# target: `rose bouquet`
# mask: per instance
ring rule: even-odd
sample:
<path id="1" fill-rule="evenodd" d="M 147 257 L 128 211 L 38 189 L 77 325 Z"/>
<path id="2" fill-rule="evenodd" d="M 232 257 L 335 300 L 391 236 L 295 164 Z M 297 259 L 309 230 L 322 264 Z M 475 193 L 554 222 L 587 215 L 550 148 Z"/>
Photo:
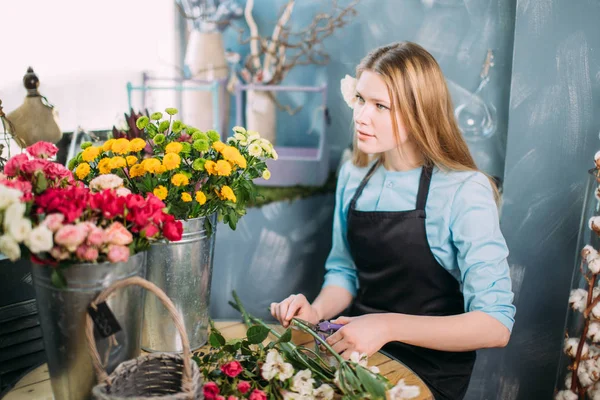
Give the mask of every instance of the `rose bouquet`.
<path id="1" fill-rule="evenodd" d="M 270 173 L 265 164 L 267 158 L 277 159 L 277 154 L 272 145 L 258 134 L 235 126 L 233 135 L 224 144 L 216 131 L 202 132 L 195 128 L 184 125 L 181 121 L 172 119 L 179 112 L 171 107 L 166 110 L 167 118 L 163 120 L 163 114 L 159 112 L 137 118 L 136 127 L 144 132 L 143 137 L 110 139 L 100 146 L 94 146 L 90 143 L 82 143 L 82 150 L 69 164 L 77 179 L 87 184 L 99 176 L 112 173 L 122 178 L 126 187 L 135 194 L 153 194 L 166 204 L 170 212 L 178 219 L 197 218 L 217 213 L 219 218 L 235 230 L 238 219 L 245 214 L 245 207 L 248 200 L 254 199 L 256 192 L 253 180 L 259 177 L 269 179 Z"/>

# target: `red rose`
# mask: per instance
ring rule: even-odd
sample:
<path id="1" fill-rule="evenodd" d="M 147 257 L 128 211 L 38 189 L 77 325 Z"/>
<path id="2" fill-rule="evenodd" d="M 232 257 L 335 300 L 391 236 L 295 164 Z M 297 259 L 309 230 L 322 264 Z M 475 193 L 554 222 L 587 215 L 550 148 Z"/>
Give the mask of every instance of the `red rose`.
<path id="1" fill-rule="evenodd" d="M 267 400 L 267 396 L 266 395 L 262 390 L 256 389 L 250 394 L 249 399 L 250 400 Z"/>
<path id="2" fill-rule="evenodd" d="M 26 148 L 26 150 L 30 155 L 34 157 L 43 159 L 52 157 L 57 154 L 58 148 L 53 144 L 48 142 L 40 141 Z"/>
<path id="3" fill-rule="evenodd" d="M 4 172 L 7 176 L 12 177 L 16 176 L 23 164 L 29 160 L 28 156 L 25 154 L 19 154 L 10 158 L 5 165 Z"/>
<path id="4" fill-rule="evenodd" d="M 154 237 L 158 232 L 159 234 L 159 230 L 154 224 L 150 223 L 146 225 L 143 230 L 145 234 L 145 237 L 150 238 Z"/>
<path id="5" fill-rule="evenodd" d="M 240 393 L 243 394 L 247 393 L 250 389 L 251 387 L 250 383 L 246 381 L 239 381 L 237 388 Z"/>
<path id="6" fill-rule="evenodd" d="M 215 400 L 219 394 L 220 392 L 219 388 L 216 383 L 212 382 L 208 382 L 203 386 L 203 390 L 204 398 L 207 400 Z"/>
<path id="7" fill-rule="evenodd" d="M 226 375 L 230 377 L 235 377 L 240 374 L 243 370 L 243 368 L 239 362 L 237 361 L 231 361 L 221 366 L 221 371 Z"/>
<path id="8" fill-rule="evenodd" d="M 127 208 L 131 210 L 139 208 L 143 208 L 145 204 L 145 200 L 142 195 L 136 194 L 132 194 L 127 196 L 126 195 L 126 200 Z"/>
<path id="9" fill-rule="evenodd" d="M 181 221 L 169 221 L 164 224 L 163 229 L 163 233 L 164 237 L 170 241 L 177 241 L 181 240 L 183 231 L 183 227 Z"/>

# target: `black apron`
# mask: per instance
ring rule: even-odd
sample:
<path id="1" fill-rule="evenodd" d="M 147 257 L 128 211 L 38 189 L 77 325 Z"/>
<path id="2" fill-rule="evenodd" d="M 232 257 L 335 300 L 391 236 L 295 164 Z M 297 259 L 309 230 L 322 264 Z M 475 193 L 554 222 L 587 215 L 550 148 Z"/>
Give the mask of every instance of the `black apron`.
<path id="1" fill-rule="evenodd" d="M 349 248 L 358 272 L 359 289 L 350 311 L 351 315 L 392 312 L 415 315 L 438 316 L 456 315 L 464 312 L 464 300 L 458 281 L 444 268 L 437 261 L 432 253 L 427 240 L 425 221 L 425 209 L 433 167 L 423 167 L 421 174 L 415 210 L 395 212 L 383 211 L 359 211 L 355 208 L 358 199 L 372 174 L 380 164 L 376 162 L 362 181 L 351 201 L 348 214 L 348 238 Z M 434 350 L 398 342 L 392 342 L 385 345 L 382 350 L 412 369 L 429 387 L 437 400 L 462 399 L 466 393 L 476 356 L 475 351 L 461 352 L 450 352 Z"/>

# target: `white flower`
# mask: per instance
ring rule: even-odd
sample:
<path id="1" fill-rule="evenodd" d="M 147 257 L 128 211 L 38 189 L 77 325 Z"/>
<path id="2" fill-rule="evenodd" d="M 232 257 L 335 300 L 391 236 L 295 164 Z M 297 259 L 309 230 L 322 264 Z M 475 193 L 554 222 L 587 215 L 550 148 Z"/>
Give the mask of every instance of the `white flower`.
<path id="1" fill-rule="evenodd" d="M 292 377 L 294 370 L 292 365 L 285 362 L 277 350 L 271 348 L 267 355 L 265 364 L 262 366 L 261 370 L 263 378 L 267 380 L 271 380 L 277 377 L 280 381 L 284 381 Z"/>
<path id="2" fill-rule="evenodd" d="M 570 390 L 564 390 L 558 392 L 555 397 L 555 400 L 578 400 L 579 396 Z"/>
<path id="3" fill-rule="evenodd" d="M 271 152 L 271 156 L 273 160 L 277 160 L 278 159 L 278 155 L 275 149 L 273 148 Z"/>
<path id="4" fill-rule="evenodd" d="M 566 374 L 565 379 L 565 387 L 571 387 L 572 381 L 572 373 L 570 372 Z"/>
<path id="5" fill-rule="evenodd" d="M 24 193 L 17 189 L 8 187 L 0 184 L 0 210 L 7 208 L 10 205 L 17 202 L 20 202 L 21 197 L 22 197 Z"/>
<path id="6" fill-rule="evenodd" d="M 31 221 L 27 219 L 21 218 L 21 219 L 11 222 L 7 230 L 7 231 L 16 241 L 20 243 L 24 241 L 28 237 L 31 232 L 32 228 Z"/>
<path id="7" fill-rule="evenodd" d="M 25 239 L 25 243 L 32 253 L 36 253 L 46 252 L 51 250 L 53 246 L 53 233 L 44 225 L 40 225 L 31 231 L 30 235 Z"/>
<path id="8" fill-rule="evenodd" d="M 351 361 L 364 367 L 367 367 L 368 359 L 368 357 L 366 353 L 362 353 L 360 354 L 356 351 L 355 351 L 351 353 L 350 357 L 350 361 Z"/>
<path id="9" fill-rule="evenodd" d="M 292 390 L 301 394 L 304 395 L 312 393 L 313 389 L 313 385 L 315 381 L 312 377 L 311 371 L 307 369 L 297 372 L 294 376 L 291 387 Z"/>
<path id="10" fill-rule="evenodd" d="M 594 385 L 590 386 L 587 390 L 588 394 L 588 397 L 592 400 L 600 400 L 600 383 L 595 383 Z M 569 385 L 566 387 L 570 387 L 570 383 Z"/>
<path id="11" fill-rule="evenodd" d="M 401 379 L 394 387 L 387 392 L 388 396 L 386 397 L 392 400 L 409 399 L 415 398 L 420 394 L 420 390 L 418 386 L 406 385 L 404 379 Z"/>
<path id="12" fill-rule="evenodd" d="M 588 329 L 587 336 L 591 341 L 595 343 L 599 343 L 600 341 L 600 323 L 596 322 L 591 322 L 589 325 Z"/>
<path id="13" fill-rule="evenodd" d="M 594 274 L 598 274 L 596 273 L 600 272 L 600 256 L 598 256 L 588 261 L 588 269 Z"/>
<path id="14" fill-rule="evenodd" d="M 600 318 L 600 303 L 598 303 L 592 308 L 591 313 L 595 318 Z"/>
<path id="15" fill-rule="evenodd" d="M 89 186 L 92 191 L 100 191 L 106 189 L 116 189 L 123 186 L 123 179 L 116 175 L 112 174 L 105 174 L 99 176 L 95 178 L 90 182 Z"/>
<path id="16" fill-rule="evenodd" d="M 600 159 L 600 151 L 599 151 L 595 153 L 594 160 L 597 161 Z"/>
<path id="17" fill-rule="evenodd" d="M 600 187 L 598 187 L 595 192 L 595 196 L 598 201 L 600 201 Z"/>
<path id="18" fill-rule="evenodd" d="M 234 133 L 239 134 L 245 135 L 246 133 L 246 129 L 244 127 L 238 126 L 234 126 L 232 129 Z"/>
<path id="19" fill-rule="evenodd" d="M 249 130 L 248 132 L 247 130 L 247 138 L 249 143 L 251 143 L 260 139 L 260 135 L 258 132 Z"/>
<path id="20" fill-rule="evenodd" d="M 564 350 L 565 354 L 566 354 L 572 358 L 574 358 L 576 354 L 580 339 L 576 338 L 567 338 L 569 339 L 565 339 L 564 346 Z M 589 347 L 586 342 L 584 343 L 582 351 L 582 355 L 586 355 L 588 353 Z"/>
<path id="21" fill-rule="evenodd" d="M 269 140 L 262 138 L 258 141 L 259 144 L 265 152 L 265 153 L 269 154 L 272 153 L 273 147 Z"/>
<path id="22" fill-rule="evenodd" d="M 586 307 L 587 295 L 587 291 L 583 289 L 572 289 L 569 299 L 569 304 L 572 309 L 580 312 L 584 311 Z"/>
<path id="23" fill-rule="evenodd" d="M 600 216 L 594 216 L 589 219 L 589 221 L 588 225 L 591 230 L 600 230 Z"/>
<path id="24" fill-rule="evenodd" d="M 253 142 L 255 143 L 251 143 L 248 147 L 248 153 L 252 156 L 257 157 L 261 157 L 262 155 L 262 149 L 259 143 Z"/>
<path id="25" fill-rule="evenodd" d="M 372 366 L 370 367 L 369 368 L 369 369 L 372 373 L 377 374 L 378 374 L 380 373 L 380 369 L 376 366 Z"/>
<path id="26" fill-rule="evenodd" d="M 228 137 L 226 141 L 228 145 L 233 145 L 237 144 L 237 139 L 235 137 L 231 136 L 232 137 Z"/>
<path id="27" fill-rule="evenodd" d="M 600 368 L 598 365 L 598 361 L 594 359 L 589 359 L 581 362 L 577 371 L 579 380 L 582 386 L 587 387 L 592 385 L 600 379 Z"/>
<path id="28" fill-rule="evenodd" d="M 244 141 L 248 140 L 247 139 L 245 135 L 241 133 L 235 133 L 233 137 L 237 140 L 241 142 Z"/>
<path id="29" fill-rule="evenodd" d="M 11 226 L 16 224 L 22 219 L 25 212 L 26 208 L 25 204 L 18 202 L 13 203 L 7 207 L 4 213 L 4 217 L 3 226 L 5 231 L 8 231 Z"/>
<path id="30" fill-rule="evenodd" d="M 582 256 L 586 261 L 587 262 L 597 256 L 598 256 L 598 251 L 591 246 L 591 245 L 587 245 L 582 249 L 581 254 Z"/>
<path id="31" fill-rule="evenodd" d="M 9 235 L 5 234 L 6 235 L 0 236 L 0 252 L 10 259 L 11 261 L 15 261 L 19 259 L 21 255 L 21 253 L 19 245 L 15 239 Z"/>
<path id="32" fill-rule="evenodd" d="M 353 77 L 346 74 L 344 78 L 340 81 L 341 87 L 341 91 L 344 101 L 347 103 L 349 107 L 354 108 L 356 101 L 356 88 L 357 80 Z"/>
<path id="33" fill-rule="evenodd" d="M 316 389 L 315 389 L 313 393 L 314 399 L 319 400 L 329 400 L 333 399 L 334 393 L 334 391 L 332 387 L 326 384 L 323 384 Z"/>

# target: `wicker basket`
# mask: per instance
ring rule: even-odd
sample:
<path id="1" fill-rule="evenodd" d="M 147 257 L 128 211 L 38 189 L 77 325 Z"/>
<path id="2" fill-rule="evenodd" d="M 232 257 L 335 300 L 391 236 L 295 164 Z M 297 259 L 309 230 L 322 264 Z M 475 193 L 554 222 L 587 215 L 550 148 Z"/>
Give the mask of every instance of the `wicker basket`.
<path id="1" fill-rule="evenodd" d="M 139 277 L 133 277 L 116 282 L 101 293 L 92 303 L 93 307 L 107 299 L 111 293 L 118 289 L 131 285 L 138 285 L 154 293 L 168 309 L 182 338 L 183 354 L 169 353 L 152 353 L 121 363 L 109 377 L 101 363 L 94 338 L 92 318 L 87 314 L 86 329 L 86 335 L 89 351 L 97 378 L 99 383 L 93 388 L 92 398 L 98 400 L 123 400 L 127 399 L 150 400 L 203 400 L 203 395 L 201 374 L 198 367 L 191 359 L 190 346 L 181 317 L 173 304 L 163 291 L 153 284 Z"/>

